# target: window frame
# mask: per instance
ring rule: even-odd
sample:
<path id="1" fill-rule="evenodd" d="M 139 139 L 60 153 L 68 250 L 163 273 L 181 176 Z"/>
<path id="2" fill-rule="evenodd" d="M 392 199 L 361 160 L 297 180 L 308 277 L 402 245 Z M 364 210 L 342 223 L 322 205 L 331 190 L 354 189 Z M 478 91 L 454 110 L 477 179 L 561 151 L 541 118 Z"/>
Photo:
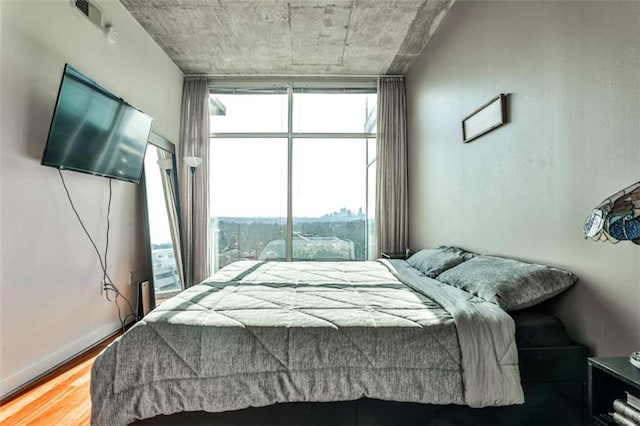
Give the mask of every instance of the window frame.
<path id="1" fill-rule="evenodd" d="M 211 82 L 209 86 L 209 95 L 230 94 L 287 94 L 287 132 L 210 132 L 209 139 L 224 138 L 228 139 L 239 138 L 247 139 L 258 138 L 274 138 L 287 139 L 287 191 L 286 260 L 292 262 L 293 254 L 293 147 L 294 139 L 364 139 L 366 146 L 366 164 L 365 173 L 369 170 L 369 146 L 368 139 L 377 139 L 377 134 L 372 132 L 353 133 L 319 132 L 293 132 L 293 113 L 294 93 L 300 93 L 339 94 L 343 93 L 366 94 L 377 94 L 377 80 L 372 78 L 336 79 L 320 79 L 316 80 L 302 79 L 280 79 L 265 81 L 249 81 L 230 78 Z M 369 184 L 367 175 L 365 194 L 365 212 L 367 220 L 370 216 L 369 207 Z M 365 231 L 365 241 L 368 248 L 370 243 L 368 233 Z M 372 110 L 371 116 L 376 110 Z"/>

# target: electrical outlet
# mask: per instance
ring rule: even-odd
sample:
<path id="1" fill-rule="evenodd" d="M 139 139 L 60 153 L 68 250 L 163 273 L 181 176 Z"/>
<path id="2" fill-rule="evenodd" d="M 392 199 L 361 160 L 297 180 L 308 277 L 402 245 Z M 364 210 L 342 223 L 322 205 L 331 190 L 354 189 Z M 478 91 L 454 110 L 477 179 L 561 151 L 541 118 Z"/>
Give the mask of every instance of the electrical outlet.
<path id="1" fill-rule="evenodd" d="M 128 279 L 129 285 L 133 285 L 134 281 L 135 273 L 135 271 L 130 271 L 129 274 Z"/>

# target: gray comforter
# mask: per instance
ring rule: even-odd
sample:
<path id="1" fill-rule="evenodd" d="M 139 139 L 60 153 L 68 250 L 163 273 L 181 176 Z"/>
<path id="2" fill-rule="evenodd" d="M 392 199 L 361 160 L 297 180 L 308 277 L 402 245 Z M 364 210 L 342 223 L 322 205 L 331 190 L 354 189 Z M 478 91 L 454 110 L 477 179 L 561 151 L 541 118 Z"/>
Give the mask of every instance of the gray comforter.
<path id="1" fill-rule="evenodd" d="M 224 411 L 284 402 L 353 400 L 365 396 L 379 399 L 440 404 L 465 404 L 475 407 L 523 403 L 523 395 L 519 379 L 513 320 L 497 306 L 426 277 L 403 261 L 373 262 L 265 262 L 243 261 L 227 266 L 211 278 L 166 301 L 104 350 L 94 363 L 91 382 L 92 425 L 125 425 L 135 420 L 183 411 Z"/>

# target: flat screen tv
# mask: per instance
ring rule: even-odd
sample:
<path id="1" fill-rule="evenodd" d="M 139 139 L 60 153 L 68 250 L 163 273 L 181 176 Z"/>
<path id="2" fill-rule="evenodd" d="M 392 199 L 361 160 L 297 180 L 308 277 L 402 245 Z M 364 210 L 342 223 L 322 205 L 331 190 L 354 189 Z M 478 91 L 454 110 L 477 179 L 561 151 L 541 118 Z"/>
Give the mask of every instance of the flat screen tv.
<path id="1" fill-rule="evenodd" d="M 65 68 L 41 164 L 61 169 L 65 169 L 118 179 L 136 183 L 140 181 L 146 147 L 153 120 L 151 116 L 133 107 L 113 93 L 102 87 L 67 64 Z"/>

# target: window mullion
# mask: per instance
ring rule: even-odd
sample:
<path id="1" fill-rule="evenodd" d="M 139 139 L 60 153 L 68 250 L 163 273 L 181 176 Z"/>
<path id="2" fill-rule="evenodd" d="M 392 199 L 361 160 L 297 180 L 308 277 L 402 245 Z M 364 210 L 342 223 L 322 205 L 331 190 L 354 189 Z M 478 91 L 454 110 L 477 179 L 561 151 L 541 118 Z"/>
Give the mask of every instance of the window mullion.
<path id="1" fill-rule="evenodd" d="M 305 133 L 292 133 L 293 138 L 298 138 L 321 139 L 368 139 L 375 138 L 377 135 L 370 133 L 314 133 L 309 132 Z"/>
<path id="2" fill-rule="evenodd" d="M 229 139 L 233 138 L 252 139 L 259 138 L 257 139 L 278 138 L 287 138 L 289 133 L 257 133 L 253 132 L 251 133 L 210 133 L 210 138 L 220 138 Z"/>
<path id="3" fill-rule="evenodd" d="M 291 261 L 293 252 L 293 202 L 292 189 L 293 185 L 292 176 L 293 166 L 292 162 L 293 148 L 293 139 L 292 135 L 293 125 L 292 121 L 293 115 L 293 83 L 291 80 L 288 84 L 288 126 L 287 130 L 288 152 L 288 157 L 287 161 L 288 165 L 287 178 L 287 224 L 286 247 L 286 257 L 287 261 Z"/>
<path id="4" fill-rule="evenodd" d="M 376 135 L 372 133 L 294 133 L 289 133 L 210 133 L 210 138 L 223 138 L 227 139 L 234 138 L 286 138 L 290 136 L 295 139 L 296 138 L 302 139 L 306 138 L 313 139 L 330 139 L 334 138 L 341 139 L 371 139 L 376 137 Z"/>
<path id="5" fill-rule="evenodd" d="M 368 258 L 369 236 L 368 228 L 369 214 L 369 184 L 370 186 L 369 177 L 369 144 L 367 139 L 364 139 L 365 147 L 365 166 L 364 170 L 365 176 L 365 221 L 364 229 L 365 237 L 365 260 L 371 260 Z"/>

